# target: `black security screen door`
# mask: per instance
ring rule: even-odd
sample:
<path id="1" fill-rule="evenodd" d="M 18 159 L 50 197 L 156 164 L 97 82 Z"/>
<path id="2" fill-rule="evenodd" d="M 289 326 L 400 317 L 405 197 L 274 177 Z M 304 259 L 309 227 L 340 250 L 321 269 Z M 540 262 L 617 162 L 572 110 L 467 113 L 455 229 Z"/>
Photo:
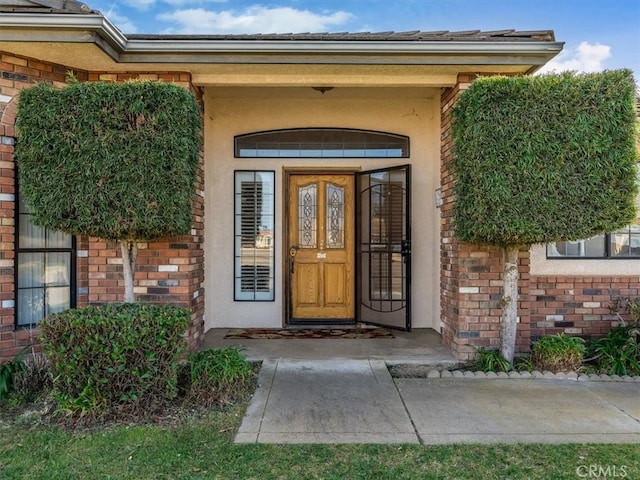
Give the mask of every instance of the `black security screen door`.
<path id="1" fill-rule="evenodd" d="M 410 227 L 410 165 L 404 165 L 383 169 L 357 173 L 357 279 L 357 313 L 359 321 L 409 331 L 411 327 L 410 308 L 411 236 Z"/>

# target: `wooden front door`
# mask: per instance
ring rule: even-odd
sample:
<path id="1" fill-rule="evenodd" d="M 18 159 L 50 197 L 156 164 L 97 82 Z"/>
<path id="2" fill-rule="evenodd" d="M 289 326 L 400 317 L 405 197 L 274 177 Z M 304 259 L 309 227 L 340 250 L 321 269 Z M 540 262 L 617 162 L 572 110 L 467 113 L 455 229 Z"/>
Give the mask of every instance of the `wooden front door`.
<path id="1" fill-rule="evenodd" d="M 354 176 L 350 174 L 290 174 L 288 182 L 288 229 L 290 320 L 303 322 L 341 320 L 353 320 L 355 315 L 354 298 L 355 285 L 354 280 Z"/>

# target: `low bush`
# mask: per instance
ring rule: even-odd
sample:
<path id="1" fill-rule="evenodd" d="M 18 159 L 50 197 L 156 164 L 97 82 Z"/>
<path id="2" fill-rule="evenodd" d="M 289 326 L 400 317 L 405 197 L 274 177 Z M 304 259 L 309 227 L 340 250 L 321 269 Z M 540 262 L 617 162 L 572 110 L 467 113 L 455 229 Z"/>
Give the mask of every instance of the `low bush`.
<path id="1" fill-rule="evenodd" d="M 591 360 L 595 362 L 596 369 L 602 373 L 620 375 L 640 375 L 640 324 L 636 323 L 631 325 L 621 325 L 614 328 L 609 331 L 606 336 L 592 342 L 589 349 L 591 357 Z"/>
<path id="2" fill-rule="evenodd" d="M 554 373 L 561 372 L 578 370 L 582 365 L 584 355 L 586 351 L 584 338 L 567 336 L 561 333 L 560 334 L 543 337 L 533 344 L 531 356 L 532 364 L 535 369 L 541 371 L 550 371 Z"/>
<path id="3" fill-rule="evenodd" d="M 189 368 L 189 384 L 187 396 L 187 403 L 203 407 L 219 406 L 227 404 L 242 394 L 253 375 L 254 371 L 251 365 L 237 347 L 205 350 L 190 354 L 188 358 Z"/>
<path id="4" fill-rule="evenodd" d="M 184 335 L 190 316 L 189 310 L 173 305 L 153 305 L 141 303 L 127 303 L 72 309 L 49 317 L 41 323 L 42 347 L 50 363 L 54 377 L 54 394 L 59 406 L 59 411 L 82 415 L 87 414 L 98 415 L 110 411 L 136 411 L 150 414 L 163 408 L 167 401 L 176 397 L 178 361 L 186 346 Z"/>
<path id="5" fill-rule="evenodd" d="M 475 361 L 473 367 L 477 370 L 485 372 L 506 372 L 510 370 L 510 362 L 501 356 L 499 350 L 493 349 L 486 349 L 482 346 L 477 352 Z"/>

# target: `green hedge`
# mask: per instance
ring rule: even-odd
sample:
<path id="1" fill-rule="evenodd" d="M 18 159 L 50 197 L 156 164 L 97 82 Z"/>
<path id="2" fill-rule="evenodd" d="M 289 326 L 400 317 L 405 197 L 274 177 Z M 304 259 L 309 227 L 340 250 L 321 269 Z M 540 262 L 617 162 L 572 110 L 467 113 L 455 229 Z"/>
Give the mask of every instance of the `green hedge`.
<path id="1" fill-rule="evenodd" d="M 22 91 L 19 98 L 17 158 L 21 190 L 31 208 L 34 224 L 79 235 L 84 234 L 109 239 L 151 239 L 163 236 L 188 233 L 191 226 L 192 201 L 201 141 L 201 123 L 199 107 L 193 95 L 184 88 L 169 83 L 136 81 L 124 83 L 73 83 L 60 89 L 44 83 Z"/>
<path id="2" fill-rule="evenodd" d="M 594 74 L 575 75 L 567 74 L 526 77 L 498 77 L 478 79 L 462 94 L 453 111 L 454 172 L 456 177 L 454 215 L 456 235 L 464 241 L 500 245 L 525 245 L 586 238 L 605 232 L 611 232 L 633 222 L 635 218 L 637 152 L 635 148 L 635 84 L 630 70 L 620 70 Z"/>
<path id="3" fill-rule="evenodd" d="M 122 405 L 145 406 L 159 406 L 177 395 L 178 360 L 187 347 L 184 337 L 190 318 L 190 310 L 173 305 L 155 305 L 140 303 L 127 303 L 72 309 L 46 318 L 41 324 L 41 336 L 43 351 L 51 363 L 54 374 L 54 386 L 61 408 L 74 413 L 98 412 L 112 410 Z"/>

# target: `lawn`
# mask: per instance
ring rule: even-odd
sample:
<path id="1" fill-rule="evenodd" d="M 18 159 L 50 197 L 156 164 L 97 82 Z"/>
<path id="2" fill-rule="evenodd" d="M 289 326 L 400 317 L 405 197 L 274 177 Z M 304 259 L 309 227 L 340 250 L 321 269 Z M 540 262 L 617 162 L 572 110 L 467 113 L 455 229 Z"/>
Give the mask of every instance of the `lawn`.
<path id="1" fill-rule="evenodd" d="M 636 445 L 456 445 L 450 446 L 380 445 L 233 445 L 233 439 L 246 405 L 237 405 L 224 410 L 191 417 L 169 426 L 119 426 L 98 430 L 83 430 L 71 431 L 26 420 L 10 419 L 0 422 L 0 476 L 3 480 L 22 479 L 70 480 L 75 479 L 390 479 L 557 479 L 598 478 L 594 475 L 589 476 L 589 468 L 601 478 L 640 478 L 640 447 Z"/>

